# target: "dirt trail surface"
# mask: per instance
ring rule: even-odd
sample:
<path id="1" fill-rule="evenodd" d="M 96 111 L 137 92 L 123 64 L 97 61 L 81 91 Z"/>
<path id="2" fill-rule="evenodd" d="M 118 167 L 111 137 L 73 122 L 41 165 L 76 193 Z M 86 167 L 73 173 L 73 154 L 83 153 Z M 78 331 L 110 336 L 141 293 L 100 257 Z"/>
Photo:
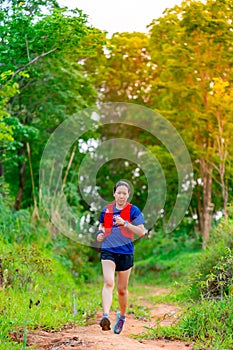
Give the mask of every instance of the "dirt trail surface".
<path id="1" fill-rule="evenodd" d="M 130 305 L 129 312 L 122 332 L 120 335 L 114 334 L 112 330 L 108 331 L 102 331 L 99 325 L 99 322 L 102 315 L 100 311 L 91 325 L 83 326 L 77 326 L 54 333 L 42 331 L 38 331 L 28 334 L 28 346 L 33 345 L 33 349 L 56 350 L 71 350 L 76 349 L 83 350 L 87 349 L 92 350 L 111 350 L 115 349 L 120 350 L 159 350 L 163 349 L 170 350 L 174 350 L 193 349 L 192 345 L 184 342 L 161 340 L 138 340 L 132 338 L 132 334 L 139 334 L 145 332 L 147 327 L 153 327 L 160 320 L 160 325 L 170 325 L 174 322 L 181 311 L 177 306 L 166 304 L 153 304 L 140 295 L 137 302 L 150 309 L 151 315 L 150 319 L 136 319 L 133 314 L 133 305 Z M 113 327 L 115 320 L 115 312 L 110 313 L 111 327 Z M 164 294 L 164 291 L 156 289 L 154 294 Z"/>

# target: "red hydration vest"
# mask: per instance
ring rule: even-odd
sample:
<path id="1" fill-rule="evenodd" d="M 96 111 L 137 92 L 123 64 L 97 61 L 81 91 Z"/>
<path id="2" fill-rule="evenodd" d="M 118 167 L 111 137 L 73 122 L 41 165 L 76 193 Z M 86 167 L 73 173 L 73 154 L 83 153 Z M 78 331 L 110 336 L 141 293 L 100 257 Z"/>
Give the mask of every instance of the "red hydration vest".
<path id="1" fill-rule="evenodd" d="M 106 210 L 104 215 L 104 219 L 105 237 L 106 237 L 111 234 L 111 232 L 113 224 L 113 209 L 115 202 L 114 202 L 107 205 Z M 123 208 L 120 213 L 120 215 L 123 219 L 129 221 L 130 223 L 130 212 L 132 205 L 133 204 L 127 203 L 126 204 Z M 122 235 L 128 238 L 133 239 L 133 233 L 123 226 L 119 226 L 120 232 L 121 230 Z"/>

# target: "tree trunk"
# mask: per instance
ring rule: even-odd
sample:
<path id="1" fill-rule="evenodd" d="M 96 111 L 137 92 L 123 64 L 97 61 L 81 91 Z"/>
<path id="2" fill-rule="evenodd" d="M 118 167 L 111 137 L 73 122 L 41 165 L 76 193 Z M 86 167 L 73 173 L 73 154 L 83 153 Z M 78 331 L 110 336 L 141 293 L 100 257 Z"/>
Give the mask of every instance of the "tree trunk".
<path id="1" fill-rule="evenodd" d="M 22 162 L 24 163 L 19 163 L 19 188 L 17 196 L 14 204 L 14 208 L 19 211 L 23 196 L 24 185 L 25 183 L 25 175 L 26 161 Z"/>
<path id="2" fill-rule="evenodd" d="M 218 149 L 218 153 L 220 162 L 219 161 L 219 166 L 216 166 L 216 168 L 219 173 L 222 193 L 223 203 L 223 213 L 225 218 L 228 218 L 227 206 L 228 200 L 228 182 L 226 178 L 226 164 L 227 158 L 229 154 L 228 147 L 228 143 L 223 141 L 225 140 L 224 131 L 224 126 L 226 122 L 221 111 L 222 110 L 218 110 L 216 114 L 217 121 L 218 125 L 218 129 L 219 135 L 216 136 L 217 145 Z"/>
<path id="3" fill-rule="evenodd" d="M 211 202 L 211 198 L 212 176 L 213 167 L 207 163 L 205 159 L 201 159 L 201 168 L 203 179 L 203 217 L 202 246 L 204 250 L 206 248 L 209 237 L 209 233 L 211 228 L 211 221 L 213 208 L 213 204 Z"/>
<path id="4" fill-rule="evenodd" d="M 2 162 L 0 162 L 0 177 L 3 177 L 4 175 L 4 166 Z"/>
<path id="5" fill-rule="evenodd" d="M 198 229 L 201 234 L 203 231 L 203 208 L 201 198 L 201 194 L 199 189 L 200 187 L 198 184 L 197 200 L 197 205 L 198 221 Z"/>
<path id="6" fill-rule="evenodd" d="M 0 195 L 1 193 L 3 197 L 4 195 L 4 166 L 2 162 L 0 162 Z"/>
<path id="7" fill-rule="evenodd" d="M 223 202 L 223 213 L 225 218 L 228 219 L 227 202 L 228 204 L 228 184 L 226 180 L 225 182 L 224 175 L 225 174 L 220 173 L 221 183 L 222 192 Z"/>

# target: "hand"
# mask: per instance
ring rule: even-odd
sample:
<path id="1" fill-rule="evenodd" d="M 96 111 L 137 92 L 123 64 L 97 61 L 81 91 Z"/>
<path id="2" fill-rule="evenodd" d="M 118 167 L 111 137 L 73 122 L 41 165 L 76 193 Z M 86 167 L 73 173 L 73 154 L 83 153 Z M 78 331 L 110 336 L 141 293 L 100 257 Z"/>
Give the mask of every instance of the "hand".
<path id="1" fill-rule="evenodd" d="M 116 224 L 119 225 L 124 225 L 125 221 L 122 217 L 118 216 L 116 216 L 115 221 L 116 219 Z"/>
<path id="2" fill-rule="evenodd" d="M 104 239 L 104 233 L 99 233 L 101 234 L 98 234 L 96 239 L 97 239 L 98 242 L 102 242 Z"/>
<path id="3" fill-rule="evenodd" d="M 96 239 L 98 242 L 102 242 L 104 239 L 104 235 L 105 231 L 104 227 L 103 227 L 99 228 L 99 229 L 96 234 Z"/>

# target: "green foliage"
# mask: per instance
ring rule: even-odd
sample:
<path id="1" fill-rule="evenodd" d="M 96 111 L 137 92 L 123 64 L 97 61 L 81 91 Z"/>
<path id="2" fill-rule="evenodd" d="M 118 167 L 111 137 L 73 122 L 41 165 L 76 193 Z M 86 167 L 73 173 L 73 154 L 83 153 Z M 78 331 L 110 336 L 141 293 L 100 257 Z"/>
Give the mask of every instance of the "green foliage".
<path id="1" fill-rule="evenodd" d="M 28 285 L 32 283 L 37 274 L 45 274 L 51 271 L 51 259 L 45 257 L 40 254 L 37 247 L 33 246 L 28 247 L 24 247 L 16 245 L 12 247 L 12 250 L 5 250 L 5 246 L 3 243 L 1 247 L 2 256 L 0 259 L 0 263 L 2 271 L 2 278 L 3 280 L 2 287 L 5 288 L 9 287 L 17 289 L 21 289 L 21 288 L 26 290 Z"/>
<path id="2" fill-rule="evenodd" d="M 93 248 L 79 244 L 79 243 L 72 241 L 63 234 L 58 234 L 52 238 L 51 243 L 51 247 L 54 255 L 57 260 L 65 267 L 69 269 L 72 273 L 75 279 L 92 282 L 95 278 L 96 271 L 95 266 L 98 265 L 99 259 L 99 253 Z"/>
<path id="3" fill-rule="evenodd" d="M 134 269 L 136 274 L 140 276 L 144 276 L 147 282 L 155 280 L 163 284 L 170 284 L 171 282 L 183 280 L 189 271 L 189 263 L 190 265 L 199 258 L 201 242 L 199 238 L 193 230 L 192 226 L 187 221 L 187 225 L 182 225 L 171 233 L 166 235 L 162 230 L 159 230 L 143 240 L 136 241 L 135 246 L 135 265 Z"/>
<path id="4" fill-rule="evenodd" d="M 1 313 L 3 317 L 0 332 L 2 343 L 8 346 L 8 336 L 9 332 L 18 332 L 23 328 L 26 332 L 38 328 L 46 330 L 57 330 L 68 324 L 75 323 L 82 324 L 95 314 L 96 310 L 100 305 L 100 295 L 96 295 L 95 288 L 93 291 L 79 280 L 77 284 L 66 269 L 62 268 L 52 257 L 50 263 L 53 270 L 40 272 L 39 264 L 37 271 L 32 280 L 26 280 L 27 288 L 22 288 L 16 283 L 14 288 L 10 285 L 4 285 L 0 295 Z M 37 257 L 38 265 L 41 261 L 41 252 Z M 25 266 L 19 265 L 19 269 L 25 269 Z M 17 271 L 14 276 L 17 277 Z"/>
<path id="5" fill-rule="evenodd" d="M 174 126 L 180 133 L 192 157 L 195 177 L 192 205 L 193 213 L 198 216 L 199 229 L 203 234 L 203 246 L 206 245 L 209 233 L 211 217 L 210 213 L 211 203 L 215 204 L 214 211 L 224 208 L 224 215 L 226 215 L 226 202 L 232 200 L 228 185 L 232 172 L 232 156 L 233 152 L 231 138 L 233 128 L 232 117 L 232 66 L 231 43 L 233 39 L 232 24 L 232 0 L 221 2 L 212 0 L 205 2 L 192 0 L 194 1 L 183 1 L 181 5 L 166 10 L 162 17 L 154 20 L 150 28 L 150 40 L 149 51 L 151 58 L 151 63 L 156 65 L 156 79 L 151 79 L 150 93 L 152 101 L 150 105 L 171 121 Z M 201 186 L 197 183 L 202 180 Z"/>
<path id="6" fill-rule="evenodd" d="M 134 318 L 142 320 L 143 319 L 149 319 L 151 315 L 151 311 L 149 307 L 145 306 L 142 305 L 137 303 L 137 300 L 134 305 L 134 303 L 130 305 L 129 311 L 129 315 L 130 314 L 134 316 Z"/>
<path id="7" fill-rule="evenodd" d="M 199 304 L 192 306 L 191 308 L 184 312 L 181 318 L 176 325 L 172 325 L 168 327 L 162 327 L 158 324 L 155 328 L 148 328 L 148 333 L 139 336 L 136 338 L 153 339 L 162 337 L 166 339 L 173 340 L 181 339 L 187 341 L 194 342 L 193 347 L 195 349 L 202 349 L 227 350 L 232 348 L 233 344 L 232 330 L 233 322 L 232 310 L 233 304 L 232 298 L 221 301 L 204 301 Z"/>
<path id="8" fill-rule="evenodd" d="M 2 73 L 1 72 L 0 79 L 0 142 L 2 143 L 8 141 L 13 141 L 13 129 L 14 127 L 8 124 L 6 119 L 10 116 L 9 112 L 7 110 L 7 105 L 11 97 L 12 97 L 19 91 L 17 83 L 7 81 L 8 77 L 13 73 L 10 71 L 6 71 Z"/>
<path id="9" fill-rule="evenodd" d="M 205 277 L 205 280 L 202 279 L 203 277 L 200 272 L 199 280 L 195 281 L 199 289 L 201 294 L 205 299 L 212 298 L 223 298 L 233 292 L 233 251 L 226 247 L 224 254 L 219 257 L 219 261 L 216 263 Z"/>
<path id="10" fill-rule="evenodd" d="M 11 338 L 23 331 L 24 337 L 24 345 L 26 346 L 28 332 L 38 328 L 46 330 L 57 330 L 68 324 L 84 324 L 92 318 L 96 311 L 100 307 L 101 293 L 96 293 L 96 288 L 91 287 L 86 283 L 94 278 L 95 269 L 90 267 L 91 254 L 87 247 L 76 245 L 63 235 L 56 234 L 51 237 L 48 229 L 44 226 L 43 221 L 35 225 L 31 223 L 30 211 L 22 210 L 14 213 L 1 202 L 1 230 L 2 234 L 0 242 L 0 318 L 0 348 L 22 349 L 22 344 L 18 345 L 11 340 Z M 96 254 L 92 251 L 93 260 Z"/>
<path id="11" fill-rule="evenodd" d="M 34 196 L 38 196 L 38 183 L 39 161 L 49 136 L 60 123 L 81 109 L 91 105 L 96 101 L 97 96 L 92 75 L 88 73 L 84 63 L 89 58 L 100 54 L 104 40 L 104 35 L 98 30 L 87 25 L 87 16 L 83 14 L 81 10 L 75 10 L 69 11 L 65 8 L 61 9 L 56 1 L 41 0 L 19 2 L 7 1 L 2 8 L 0 20 L 1 24 L 0 36 L 1 40 L 0 59 L 1 63 L 0 74 L 6 80 L 2 94 L 3 101 L 0 108 L 4 113 L 4 124 L 0 123 L 0 135 L 11 135 L 15 141 L 4 145 L 4 161 L 1 165 L 4 181 L 8 186 L 12 197 L 17 197 L 14 205 L 16 209 L 29 206 L 33 203 L 32 194 L 32 174 L 29 175 L 27 142 L 30 146 L 32 167 L 35 186 Z M 3 193 L 6 187 L 2 187 Z"/>
<path id="12" fill-rule="evenodd" d="M 158 322 L 157 326 L 147 330 L 149 331 L 140 338 L 153 338 L 164 337 L 167 339 L 179 339 L 194 342 L 193 349 L 206 349 L 227 350 L 233 348 L 233 339 L 232 335 L 233 319 L 232 313 L 233 303 L 233 256 L 232 252 L 233 244 L 233 229 L 232 220 L 221 222 L 211 233 L 210 242 L 208 248 L 204 251 L 198 253 L 195 259 L 193 253 L 188 256 L 179 255 L 180 263 L 177 259 L 177 266 L 181 267 L 181 261 L 187 265 L 184 268 L 184 278 L 173 292 L 173 294 L 166 299 L 182 301 L 185 309 L 175 324 L 170 327 L 161 327 Z"/>
<path id="13" fill-rule="evenodd" d="M 13 210 L 8 206 L 4 203 L 2 196 L 0 194 L 0 213 L 1 219 L 0 223 L 1 237 L 5 242 L 9 243 L 24 244 L 24 245 L 31 244 L 39 240 L 43 240 L 48 235 L 48 231 L 42 225 L 38 225 L 32 222 L 31 213 L 29 209 L 25 209 L 18 211 Z"/>
<path id="14" fill-rule="evenodd" d="M 99 71 L 98 78 L 102 80 L 101 89 L 101 97 L 102 101 L 121 102 L 128 102 L 137 103 L 143 105 L 147 102 L 148 98 L 147 90 L 148 88 L 148 83 L 154 68 L 151 64 L 148 49 L 149 42 L 147 34 L 137 32 L 131 33 L 124 32 L 126 33 L 116 33 L 108 41 L 106 46 L 107 52 L 106 57 L 101 61 L 102 65 Z"/>
<path id="15" fill-rule="evenodd" d="M 99 261 L 99 253 L 93 248 L 86 246 L 84 246 L 71 240 L 63 234 L 55 231 L 55 233 L 51 235 L 49 229 L 53 232 L 54 228 L 42 220 L 33 222 L 31 218 L 31 212 L 25 208 L 18 211 L 12 210 L 4 204 L 1 195 L 0 197 L 0 213 L 1 219 L 0 223 L 1 237 L 4 243 L 13 245 L 11 253 L 7 253 L 5 258 L 7 259 L 11 257 L 13 266 L 14 264 L 18 265 L 18 260 L 15 263 L 14 259 L 21 259 L 20 261 L 24 259 L 25 249 L 27 250 L 25 265 L 28 256 L 29 260 L 28 264 L 33 266 L 34 255 L 33 244 L 37 244 L 42 249 L 48 249 L 51 254 L 66 268 L 71 271 L 74 277 L 79 279 L 92 281 L 94 279 L 95 269 L 93 269 Z M 46 262 L 45 260 L 41 267 L 42 268 Z M 20 252 L 22 246 L 26 247 L 21 250 Z"/>
<path id="16" fill-rule="evenodd" d="M 213 298 L 222 299 L 227 295 L 231 294 L 233 281 L 233 272 L 232 268 L 233 264 L 233 230 L 232 221 L 224 221 L 211 232 L 211 238 L 208 247 L 200 256 L 198 260 L 193 264 L 191 272 L 182 290 L 186 298 L 196 299 L 200 298 L 209 299 Z"/>
<path id="17" fill-rule="evenodd" d="M 0 62 L 0 137 L 2 157 L 1 162 L 1 190 L 11 205 L 15 196 L 22 191 L 23 195 L 16 207 L 29 207 L 32 202 L 31 194 L 32 180 L 29 175 L 27 145 L 30 144 L 33 174 L 35 178 L 35 194 L 38 195 L 38 182 L 39 162 L 45 143 L 50 135 L 59 124 L 81 109 L 93 105 L 97 100 L 133 102 L 148 106 L 158 111 L 168 118 L 182 135 L 192 157 L 196 182 L 190 212 L 197 216 L 200 230 L 208 212 L 211 201 L 215 204 L 215 211 L 225 209 L 226 203 L 232 200 L 232 124 L 232 0 L 220 2 L 209 0 L 204 3 L 197 1 L 185 1 L 179 6 L 165 12 L 164 16 L 152 23 L 150 36 L 140 33 L 117 33 L 107 44 L 107 55 L 102 54 L 106 39 L 100 31 L 87 25 L 87 17 L 79 10 L 69 11 L 60 8 L 55 0 L 30 0 L 23 1 L 5 0 L 0 13 Z M 94 279 L 99 268 L 98 253 L 94 250 L 71 241 L 48 224 L 42 215 L 41 221 L 32 222 L 30 209 L 26 209 L 16 212 L 5 206 L 0 197 L 0 229 L 2 237 L 0 244 L 1 253 L 0 258 L 0 349 L 22 349 L 22 344 L 13 344 L 9 338 L 9 333 L 23 329 L 25 348 L 28 329 L 38 328 L 55 330 L 69 323 L 83 323 L 92 316 L 100 305 L 100 295 L 96 295 L 96 288 L 87 284 Z M 191 220 L 185 218 L 181 226 L 167 236 L 161 231 L 164 224 L 160 219 L 158 231 L 148 239 L 138 240 L 135 244 L 135 266 L 134 273 L 148 283 L 160 282 L 160 284 L 183 281 L 176 295 L 177 299 L 187 302 L 196 300 L 196 304 L 187 310 L 176 325 L 169 328 L 156 327 L 150 330 L 149 337 L 165 336 L 170 339 L 186 339 L 194 341 L 203 349 L 232 349 L 232 323 L 233 247 L 232 222 L 221 223 L 213 232 L 208 247 L 203 253 L 200 249 L 200 237 L 195 234 Z M 151 151 L 159 158 L 166 176 L 168 193 L 164 219 L 172 211 L 176 198 L 177 173 L 170 156 L 157 140 L 138 128 L 125 128 L 120 124 L 116 133 L 111 126 L 97 130 L 105 137 L 121 136 L 150 146 Z M 97 184 L 99 193 L 106 198 L 111 195 L 113 185 L 119 177 L 131 180 L 137 189 L 133 200 L 139 207 L 146 202 L 147 192 L 145 174 L 141 171 L 135 176 L 137 164 L 125 165 L 124 159 L 107 163 L 99 170 Z M 64 171 L 71 170 L 64 180 L 64 190 L 70 205 L 77 215 L 89 209 L 86 203 L 82 202 L 77 189 L 77 170 L 84 156 L 76 146 L 73 162 L 68 170 L 69 154 Z M 135 316 L 140 317 L 148 316 L 149 310 L 136 304 L 134 308 Z M 83 142 L 100 137 L 94 130 L 83 136 Z M 210 174 L 213 185 L 204 188 Z M 205 193 L 216 193 L 206 201 Z M 116 297 L 112 306 L 116 308 Z"/>

